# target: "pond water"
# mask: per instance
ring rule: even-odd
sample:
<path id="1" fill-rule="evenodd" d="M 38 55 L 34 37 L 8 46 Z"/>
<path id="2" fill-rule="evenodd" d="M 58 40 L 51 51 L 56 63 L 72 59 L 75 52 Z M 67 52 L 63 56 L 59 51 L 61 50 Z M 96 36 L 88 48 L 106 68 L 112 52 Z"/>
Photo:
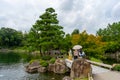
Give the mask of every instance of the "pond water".
<path id="1" fill-rule="evenodd" d="M 8 64 L 0 63 L 0 80 L 62 80 L 62 79 L 65 75 L 57 74 L 51 73 L 53 72 L 49 73 L 51 72 L 43 73 L 38 73 L 30 74 L 26 72 L 25 71 L 24 64 L 22 63 Z"/>
<path id="2" fill-rule="evenodd" d="M 12 52 L 6 53 L 7 52 L 2 53 L 4 52 L 0 52 L 0 80 L 62 80 L 62 78 L 67 74 L 62 75 L 64 74 L 56 74 L 52 72 L 40 73 L 36 73 L 32 74 L 28 73 L 25 71 L 25 67 L 23 67 L 27 64 L 25 62 L 29 60 L 30 60 L 31 56 L 27 55 L 23 53 L 24 54 L 20 53 L 20 54 Z"/>

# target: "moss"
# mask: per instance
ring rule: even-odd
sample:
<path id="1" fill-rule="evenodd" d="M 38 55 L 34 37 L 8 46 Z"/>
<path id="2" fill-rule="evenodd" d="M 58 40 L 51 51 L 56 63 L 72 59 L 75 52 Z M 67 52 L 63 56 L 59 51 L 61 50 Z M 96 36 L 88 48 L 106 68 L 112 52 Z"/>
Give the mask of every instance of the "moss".
<path id="1" fill-rule="evenodd" d="M 40 65 L 44 67 L 47 67 L 49 65 L 47 61 L 43 60 L 40 60 Z"/>
<path id="2" fill-rule="evenodd" d="M 48 56 L 43 56 L 42 59 L 45 60 L 50 60 L 51 58 L 51 56 L 47 55 Z"/>
<path id="3" fill-rule="evenodd" d="M 49 65 L 47 62 L 45 62 L 41 64 L 41 66 L 46 67 Z"/>
<path id="4" fill-rule="evenodd" d="M 113 69 L 113 70 L 120 71 L 120 64 L 118 64 L 114 66 Z"/>
<path id="5" fill-rule="evenodd" d="M 53 64 L 54 64 L 56 59 L 55 58 L 51 58 L 49 62 Z"/>
<path id="6" fill-rule="evenodd" d="M 33 59 L 29 61 L 30 64 L 38 60 Z"/>

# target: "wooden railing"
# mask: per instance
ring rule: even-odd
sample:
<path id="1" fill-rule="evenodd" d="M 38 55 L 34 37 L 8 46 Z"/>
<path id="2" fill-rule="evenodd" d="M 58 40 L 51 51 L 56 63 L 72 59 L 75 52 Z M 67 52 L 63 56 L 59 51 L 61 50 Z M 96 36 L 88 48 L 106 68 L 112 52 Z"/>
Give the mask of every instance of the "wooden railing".
<path id="1" fill-rule="evenodd" d="M 114 66 L 102 63 L 92 61 L 88 60 L 86 60 L 92 64 L 96 65 L 107 68 L 111 70 L 113 67 Z"/>
<path id="2" fill-rule="evenodd" d="M 93 61 L 89 60 L 87 60 L 88 62 L 94 65 L 95 65 L 107 68 L 111 70 L 113 67 L 114 66 L 106 64 Z M 72 65 L 72 63 L 73 61 L 68 59 L 65 59 L 66 64 L 70 69 Z"/>

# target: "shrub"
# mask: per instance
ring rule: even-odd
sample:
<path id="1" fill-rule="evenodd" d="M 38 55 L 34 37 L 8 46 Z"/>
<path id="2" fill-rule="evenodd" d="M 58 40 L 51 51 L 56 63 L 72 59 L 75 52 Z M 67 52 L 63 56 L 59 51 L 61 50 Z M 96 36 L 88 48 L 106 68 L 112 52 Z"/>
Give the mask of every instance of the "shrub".
<path id="1" fill-rule="evenodd" d="M 43 56 L 42 59 L 45 60 L 50 60 L 51 58 L 51 56 L 47 55 L 49 56 Z"/>
<path id="2" fill-rule="evenodd" d="M 33 59 L 29 61 L 30 64 L 36 61 L 38 61 Z"/>
<path id="3" fill-rule="evenodd" d="M 102 62 L 100 59 L 92 57 L 90 57 L 90 60 L 97 62 L 103 63 Z"/>
<path id="4" fill-rule="evenodd" d="M 44 63 L 46 61 L 41 59 L 40 60 L 40 64 Z"/>
<path id="5" fill-rule="evenodd" d="M 118 64 L 114 66 L 113 69 L 113 70 L 120 71 L 120 64 Z"/>
<path id="6" fill-rule="evenodd" d="M 55 58 L 51 58 L 50 61 L 50 63 L 54 64 L 54 63 L 56 59 Z"/>
<path id="7" fill-rule="evenodd" d="M 40 65 L 44 67 L 47 67 L 49 65 L 47 61 L 43 60 L 40 60 Z"/>
<path id="8" fill-rule="evenodd" d="M 46 67 L 49 65 L 48 62 L 45 62 L 41 64 L 41 66 Z"/>

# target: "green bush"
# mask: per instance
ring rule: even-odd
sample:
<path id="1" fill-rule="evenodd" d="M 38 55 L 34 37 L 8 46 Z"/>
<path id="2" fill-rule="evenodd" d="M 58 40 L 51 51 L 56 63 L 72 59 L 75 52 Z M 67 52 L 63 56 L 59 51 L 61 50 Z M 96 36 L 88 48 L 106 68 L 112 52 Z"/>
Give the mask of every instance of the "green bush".
<path id="1" fill-rule="evenodd" d="M 51 58 L 51 56 L 47 55 L 48 56 L 44 56 L 43 55 L 42 60 L 50 60 Z"/>
<path id="2" fill-rule="evenodd" d="M 38 61 L 33 59 L 29 61 L 30 64 L 36 61 Z"/>
<path id="3" fill-rule="evenodd" d="M 50 61 L 50 63 L 54 64 L 54 63 L 56 59 L 55 58 L 51 58 Z"/>
<path id="4" fill-rule="evenodd" d="M 93 61 L 102 63 L 102 61 L 100 59 L 92 57 L 90 57 L 90 60 Z"/>
<path id="5" fill-rule="evenodd" d="M 120 71 L 120 64 L 118 64 L 114 66 L 113 69 L 113 70 Z"/>
<path id="6" fill-rule="evenodd" d="M 49 65 L 47 61 L 43 60 L 40 60 L 40 65 L 44 67 L 47 67 Z"/>
<path id="7" fill-rule="evenodd" d="M 40 64 L 44 63 L 46 61 L 41 59 L 40 60 Z"/>
<path id="8" fill-rule="evenodd" d="M 49 65 L 48 62 L 45 62 L 41 64 L 41 66 L 46 67 Z"/>

